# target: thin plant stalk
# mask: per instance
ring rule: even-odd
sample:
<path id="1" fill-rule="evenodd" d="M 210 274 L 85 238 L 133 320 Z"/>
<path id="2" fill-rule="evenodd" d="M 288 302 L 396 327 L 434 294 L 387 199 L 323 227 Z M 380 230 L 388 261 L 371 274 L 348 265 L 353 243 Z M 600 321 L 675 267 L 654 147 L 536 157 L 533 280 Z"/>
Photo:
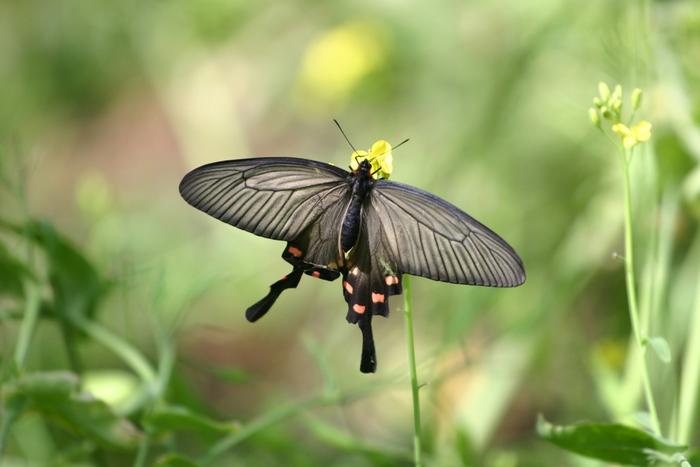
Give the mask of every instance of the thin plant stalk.
<path id="1" fill-rule="evenodd" d="M 18 340 L 15 348 L 14 361 L 15 371 L 20 372 L 23 370 L 30 345 L 38 320 L 40 307 L 40 295 L 36 286 L 28 280 L 25 284 L 25 309 L 23 318 L 20 327 Z M 20 411 L 18 407 L 10 406 L 5 406 L 0 421 L 0 458 L 2 458 L 7 437 L 11 426 L 19 415 Z"/>
<path id="2" fill-rule="evenodd" d="M 419 396 L 419 389 L 417 376 L 413 328 L 412 301 L 412 296 L 410 284 L 410 278 L 404 275 L 403 282 L 404 308 L 407 338 L 407 346 L 409 363 L 410 379 L 412 391 L 413 412 L 414 426 L 414 461 L 416 467 L 423 467 L 422 459 L 421 440 L 420 434 L 421 430 L 420 401 Z"/>
<path id="3" fill-rule="evenodd" d="M 87 334 L 93 339 L 109 349 L 123 360 L 141 378 L 151 396 L 158 377 L 146 358 L 134 347 L 119 336 L 95 322 L 86 319 L 80 316 L 71 316 L 71 323 Z"/>
<path id="4" fill-rule="evenodd" d="M 17 343 L 15 348 L 14 359 L 15 367 L 17 371 L 21 371 L 24 366 L 30 345 L 38 320 L 40 308 L 40 296 L 38 288 L 32 283 L 27 280 L 24 287 L 25 293 L 25 309 L 19 332 Z"/>
<path id="5" fill-rule="evenodd" d="M 625 237 L 625 275 L 630 319 L 634 338 L 639 348 L 639 363 L 646 402 L 650 417 L 652 429 L 657 435 L 661 435 L 660 425 L 652 390 L 646 362 L 646 346 L 640 326 L 636 290 L 636 276 L 634 266 L 634 255 L 632 225 L 632 209 L 630 175 L 630 158 L 625 150 L 621 150 L 624 178 L 624 215 Z"/>
<path id="6" fill-rule="evenodd" d="M 685 444 L 689 442 L 693 433 L 693 424 L 696 419 L 695 415 L 697 407 L 698 391 L 700 387 L 700 279 L 696 287 L 696 294 L 693 312 L 692 322 L 690 323 L 687 342 L 688 342 L 688 349 L 683 364 L 679 401 L 678 422 L 678 442 Z"/>

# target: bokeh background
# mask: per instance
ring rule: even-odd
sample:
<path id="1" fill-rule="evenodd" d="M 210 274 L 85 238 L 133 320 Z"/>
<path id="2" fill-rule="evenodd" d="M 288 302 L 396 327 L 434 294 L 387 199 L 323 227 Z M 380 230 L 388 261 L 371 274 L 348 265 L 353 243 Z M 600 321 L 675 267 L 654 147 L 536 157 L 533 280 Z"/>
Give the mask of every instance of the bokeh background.
<path id="1" fill-rule="evenodd" d="M 369 147 L 375 139 L 412 140 L 396 152 L 393 179 L 426 189 L 456 204 L 506 238 L 522 256 L 529 276 L 524 287 L 504 290 L 457 286 L 416 279 L 413 284 L 424 442 L 429 465 L 537 466 L 598 464 L 562 452 L 538 438 L 534 428 L 538 412 L 559 423 L 587 420 L 643 422 L 639 375 L 630 357 L 622 249 L 622 187 L 620 162 L 614 147 L 590 122 L 587 113 L 600 80 L 646 91 L 639 115 L 654 124 L 652 140 L 635 153 L 633 185 L 641 302 L 654 334 L 667 338 L 674 356 L 671 365 L 649 358 L 664 429 L 674 426 L 684 362 L 696 314 L 700 249 L 697 233 L 700 147 L 700 9 L 696 1 L 515 1 L 368 2 L 132 1 L 0 2 L 0 101 L 1 219 L 16 225 L 40 218 L 87 259 L 107 285 L 88 318 L 142 355 L 160 379 L 149 387 L 125 357 L 89 334 L 67 331 L 55 314 L 42 313 L 22 371 L 79 370 L 81 387 L 143 431 L 145 414 L 160 407 L 177 407 L 209 428 L 199 430 L 191 419 L 150 436 L 148 446 L 112 448 L 32 410 L 18 418 L 7 435 L 5 465 L 133 465 L 140 452 L 144 466 L 178 454 L 199 460 L 223 439 L 249 429 L 213 462 L 217 465 L 411 465 L 412 415 L 401 298 L 392 298 L 390 318 L 374 320 L 380 369 L 373 375 L 359 374 L 360 331 L 346 323 L 340 284 L 304 279 L 299 289 L 285 293 L 264 320 L 250 325 L 242 314 L 289 267 L 279 258 L 284 244 L 236 230 L 189 207 L 178 195 L 177 184 L 187 171 L 206 162 L 256 155 L 293 155 L 346 166 L 351 152 L 332 122 L 337 117 L 356 147 Z M 0 352 L 5 381 L 11 377 L 25 298 L 19 293 L 1 298 Z M 28 261 L 23 237 L 5 230 L 1 238 L 8 255 L 43 277 L 62 268 L 38 246 Z M 48 278 L 39 292 L 50 300 L 57 292 Z M 77 280 L 74 294 L 89 287 Z M 328 403 L 323 394 L 342 395 Z"/>

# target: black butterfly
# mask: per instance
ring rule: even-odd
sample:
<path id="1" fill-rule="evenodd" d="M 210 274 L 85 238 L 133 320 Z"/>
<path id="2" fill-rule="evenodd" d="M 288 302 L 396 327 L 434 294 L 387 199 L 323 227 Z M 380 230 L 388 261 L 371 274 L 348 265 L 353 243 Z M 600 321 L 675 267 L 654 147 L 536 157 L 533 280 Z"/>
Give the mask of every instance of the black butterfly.
<path id="1" fill-rule="evenodd" d="M 195 169 L 184 177 L 179 187 L 182 197 L 192 206 L 222 221 L 260 236 L 288 242 L 282 257 L 294 267 L 291 273 L 271 285 L 268 295 L 247 309 L 246 318 L 253 323 L 267 312 L 284 289 L 297 287 L 303 273 L 331 281 L 343 275 L 343 293 L 348 306 L 347 321 L 359 324 L 363 337 L 362 353 L 360 370 L 365 373 L 376 371 L 376 357 L 371 326 L 372 315 L 388 316 L 388 296 L 401 294 L 401 274 L 411 274 L 445 282 L 496 287 L 513 287 L 524 283 L 525 273 L 522 262 L 515 251 L 495 233 L 453 205 L 429 193 L 407 185 L 373 178 L 371 163 L 365 159 L 351 172 L 317 161 L 288 157 L 267 157 L 216 162 Z"/>

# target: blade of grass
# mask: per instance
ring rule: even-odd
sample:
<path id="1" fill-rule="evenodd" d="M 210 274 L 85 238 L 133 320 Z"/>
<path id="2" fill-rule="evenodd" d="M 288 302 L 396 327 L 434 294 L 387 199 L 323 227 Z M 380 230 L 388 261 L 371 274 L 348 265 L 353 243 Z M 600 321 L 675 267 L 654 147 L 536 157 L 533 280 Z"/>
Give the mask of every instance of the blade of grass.
<path id="1" fill-rule="evenodd" d="M 678 441 L 684 443 L 688 443 L 693 433 L 693 423 L 696 419 L 695 415 L 697 406 L 698 392 L 700 388 L 700 277 L 699 277 L 693 311 L 692 322 L 688 327 L 688 349 L 683 363 L 679 401 L 678 420 Z"/>
<path id="2" fill-rule="evenodd" d="M 25 291 L 25 309 L 23 318 L 20 326 L 19 335 L 15 350 L 14 359 L 16 371 L 20 371 L 24 366 L 33 334 L 37 323 L 40 309 L 40 296 L 39 291 L 35 285 L 27 280 L 24 287 Z"/>
<path id="3" fill-rule="evenodd" d="M 76 316 L 72 315 L 70 319 L 73 324 L 88 335 L 94 340 L 109 349 L 122 359 L 125 363 L 131 367 L 134 371 L 143 381 L 146 387 L 149 392 L 153 391 L 157 380 L 156 374 L 148 361 L 137 349 L 117 335 L 94 321 L 89 320 L 81 316 Z"/>

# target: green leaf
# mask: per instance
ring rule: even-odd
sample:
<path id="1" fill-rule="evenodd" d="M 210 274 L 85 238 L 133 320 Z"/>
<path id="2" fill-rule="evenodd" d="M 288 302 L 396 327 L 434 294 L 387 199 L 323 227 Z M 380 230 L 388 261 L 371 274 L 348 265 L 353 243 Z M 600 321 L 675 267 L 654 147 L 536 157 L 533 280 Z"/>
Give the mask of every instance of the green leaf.
<path id="1" fill-rule="evenodd" d="M 582 423 L 565 426 L 555 426 L 548 422 L 540 415 L 537 422 L 537 432 L 543 438 L 564 449 L 589 457 L 605 461 L 631 465 L 652 465 L 655 461 L 653 457 L 654 451 L 666 454 L 671 454 L 685 451 L 687 447 L 682 445 L 678 445 L 649 433 L 635 428 L 620 424 L 596 423 Z"/>
<path id="2" fill-rule="evenodd" d="M 40 400 L 57 399 L 64 399 L 79 388 L 79 378 L 75 374 L 65 371 L 50 371 L 52 372 L 29 373 L 16 380 L 9 386 L 8 393 L 8 397 L 13 394 L 20 395 L 24 397 L 35 398 Z"/>
<path id="3" fill-rule="evenodd" d="M 671 363 L 671 352 L 670 347 L 666 339 L 662 337 L 652 337 L 647 339 L 647 342 L 655 352 L 661 361 L 665 363 Z"/>
<path id="4" fill-rule="evenodd" d="M 177 454 L 170 453 L 162 456 L 157 459 L 153 467 L 198 467 L 199 465 L 194 461 L 184 456 Z"/>
<path id="5" fill-rule="evenodd" d="M 63 371 L 30 373 L 7 385 L 5 393 L 5 405 L 22 404 L 25 409 L 38 412 L 50 419 L 57 421 L 60 425 L 79 436 L 88 438 L 105 447 L 116 449 L 134 449 L 142 436 L 131 422 L 114 414 L 105 402 L 95 399 L 91 394 L 79 391 L 79 380 L 75 374 Z"/>
<path id="6" fill-rule="evenodd" d="M 197 369 L 207 373 L 220 380 L 236 384 L 244 384 L 248 383 L 252 380 L 252 376 L 246 370 L 233 367 L 222 367 L 208 364 L 204 362 L 187 362 L 196 366 Z"/>
<path id="7" fill-rule="evenodd" d="M 23 225 L 16 225 L 0 220 L 0 227 L 19 235 L 23 235 L 30 239 L 40 246 L 46 252 L 49 282 L 53 292 L 53 304 L 50 308 L 59 318 L 64 317 L 68 312 L 93 317 L 99 300 L 103 296 L 108 287 L 107 281 L 103 280 L 96 269 L 80 251 L 68 240 L 57 232 L 49 223 L 41 221 L 30 221 Z"/>
<path id="8" fill-rule="evenodd" d="M 307 427 L 319 440 L 328 444 L 336 450 L 343 450 L 364 455 L 370 460 L 372 465 L 381 465 L 392 466 L 404 464 L 413 460 L 413 453 L 400 447 L 393 447 L 385 443 L 380 445 L 369 442 L 357 437 L 350 433 L 340 429 L 313 416 L 307 416 L 303 418 Z"/>
<path id="9" fill-rule="evenodd" d="M 206 439 L 211 440 L 230 434 L 238 429 L 237 424 L 216 421 L 181 406 L 164 406 L 154 410 L 144 417 L 144 424 L 152 435 L 160 435 L 175 431 L 188 431 L 196 433 Z"/>

